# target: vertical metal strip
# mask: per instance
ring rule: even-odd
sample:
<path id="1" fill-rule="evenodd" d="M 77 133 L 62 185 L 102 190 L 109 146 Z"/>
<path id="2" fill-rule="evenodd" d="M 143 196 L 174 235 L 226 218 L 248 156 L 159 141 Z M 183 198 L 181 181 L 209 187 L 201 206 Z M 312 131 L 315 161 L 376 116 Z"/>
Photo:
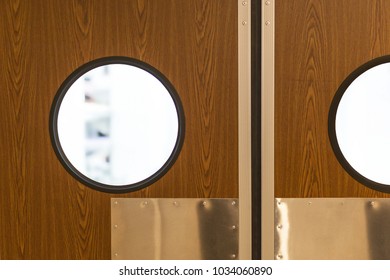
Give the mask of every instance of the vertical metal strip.
<path id="1" fill-rule="evenodd" d="M 251 36 L 251 0 L 238 0 L 238 98 L 239 148 L 239 201 L 241 206 L 239 212 L 239 259 L 251 259 L 252 234 L 251 233 L 251 174 L 252 170 L 251 165 Z"/>
<path id="2" fill-rule="evenodd" d="M 262 84 L 261 88 L 262 96 L 262 152 L 261 150 L 262 157 L 261 161 L 262 171 L 262 221 L 261 225 L 262 229 L 262 259 L 274 259 L 274 52 L 275 0 L 262 0 L 262 77 L 261 76 Z"/>

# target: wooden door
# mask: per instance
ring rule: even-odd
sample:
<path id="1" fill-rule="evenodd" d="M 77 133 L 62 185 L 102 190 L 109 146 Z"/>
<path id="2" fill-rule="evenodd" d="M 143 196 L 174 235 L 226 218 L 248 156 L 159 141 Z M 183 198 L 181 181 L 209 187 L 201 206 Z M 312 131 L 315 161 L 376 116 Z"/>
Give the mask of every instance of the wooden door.
<path id="1" fill-rule="evenodd" d="M 277 0 L 275 4 L 275 197 L 286 198 L 347 197 L 390 197 L 389 195 L 371 189 L 352 178 L 338 162 L 330 144 L 328 133 L 328 114 L 332 100 L 338 88 L 348 75 L 363 64 L 373 59 L 390 53 L 390 2 L 378 0 L 369 1 L 359 0 L 323 0 Z"/>
<path id="2" fill-rule="evenodd" d="M 95 0 L 2 0 L 0 12 L 0 144 L 0 259 L 110 259 L 110 197 L 220 198 L 238 197 L 238 174 L 237 41 L 237 1 L 175 0 L 123 0 L 117 1 Z M 128 194 L 116 195 L 100 192 L 87 187 L 75 180 L 60 164 L 51 146 L 49 132 L 49 113 L 52 102 L 58 88 L 70 73 L 88 61 L 107 56 L 126 56 L 141 60 L 155 67 L 167 77 L 176 89 L 183 104 L 186 121 L 186 133 L 183 148 L 175 164 L 164 177 L 145 189 Z"/>

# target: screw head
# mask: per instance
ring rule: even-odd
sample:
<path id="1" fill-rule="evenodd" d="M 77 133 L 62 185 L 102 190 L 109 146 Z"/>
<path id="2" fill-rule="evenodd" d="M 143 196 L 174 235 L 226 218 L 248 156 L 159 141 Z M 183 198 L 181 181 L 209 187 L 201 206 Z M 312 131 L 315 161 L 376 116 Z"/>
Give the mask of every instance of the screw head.
<path id="1" fill-rule="evenodd" d="M 141 207 L 147 207 L 148 205 L 148 201 L 144 201 L 141 203 Z"/>
<path id="2" fill-rule="evenodd" d="M 265 3 L 268 7 L 271 3 L 270 1 L 266 1 Z"/>
<path id="3" fill-rule="evenodd" d="M 270 21 L 266 21 L 265 24 L 267 26 L 268 26 L 272 23 Z"/>
<path id="4" fill-rule="evenodd" d="M 248 5 L 247 4 L 247 1 L 243 1 L 242 4 L 244 6 Z"/>

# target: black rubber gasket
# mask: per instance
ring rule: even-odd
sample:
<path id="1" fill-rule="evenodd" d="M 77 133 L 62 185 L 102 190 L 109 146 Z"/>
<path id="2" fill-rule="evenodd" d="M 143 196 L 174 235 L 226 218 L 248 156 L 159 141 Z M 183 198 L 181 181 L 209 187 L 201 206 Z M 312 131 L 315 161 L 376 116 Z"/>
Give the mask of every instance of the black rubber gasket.
<path id="1" fill-rule="evenodd" d="M 368 70 L 376 66 L 386 63 L 390 63 L 390 55 L 380 57 L 376 58 L 362 65 L 355 70 L 345 79 L 336 92 L 331 104 L 328 117 L 328 132 L 331 145 L 336 157 L 344 169 L 356 180 L 361 183 L 370 188 L 381 192 L 390 193 L 390 185 L 379 183 L 369 179 L 361 174 L 352 167 L 344 156 L 339 146 L 336 134 L 336 130 L 335 126 L 337 110 L 341 100 L 345 92 L 352 82 L 361 75 Z"/>
<path id="2" fill-rule="evenodd" d="M 178 157 L 184 141 L 185 129 L 185 117 L 181 101 L 177 92 L 168 79 L 160 72 L 157 69 L 146 63 L 132 58 L 120 56 L 113 56 L 98 59 L 91 61 L 81 66 L 68 76 L 59 88 L 53 101 L 50 113 L 49 124 L 49 130 L 52 146 L 59 160 L 67 171 L 75 178 L 87 186 L 99 191 L 110 193 L 124 193 L 136 191 L 144 188 L 152 184 L 164 176 L 173 165 Z M 178 118 L 178 134 L 174 148 L 170 156 L 163 166 L 156 172 L 147 178 L 137 183 L 125 185 L 110 185 L 101 183 L 91 179 L 83 174 L 74 167 L 67 157 L 62 148 L 59 139 L 57 123 L 59 111 L 62 101 L 68 90 L 76 80 L 89 71 L 95 68 L 110 64 L 123 64 L 137 67 L 148 72 L 158 79 L 165 87 L 170 94 L 176 107 Z"/>

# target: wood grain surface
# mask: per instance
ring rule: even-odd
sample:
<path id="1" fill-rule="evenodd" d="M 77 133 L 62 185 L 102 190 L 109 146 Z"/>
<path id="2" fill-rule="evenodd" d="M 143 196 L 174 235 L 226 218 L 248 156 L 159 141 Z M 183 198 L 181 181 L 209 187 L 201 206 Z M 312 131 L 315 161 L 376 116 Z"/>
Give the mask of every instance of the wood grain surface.
<path id="1" fill-rule="evenodd" d="M 95 0 L 1 0 L 0 19 L 0 185 L 0 259 L 110 259 L 110 197 L 162 197 L 225 198 L 238 196 L 238 180 L 237 63 L 237 4 L 236 0 L 222 1 L 192 0 L 188 1 L 174 0 L 123 0 L 117 1 Z M 160 70 L 174 85 L 182 101 L 186 118 L 186 133 L 183 149 L 175 165 L 165 176 L 148 188 L 131 194 L 111 195 L 87 188 L 67 173 L 56 157 L 51 146 L 48 127 L 50 106 L 57 90 L 66 77 L 79 66 L 96 58 L 121 55 L 140 59 Z"/>
<path id="2" fill-rule="evenodd" d="M 372 59 L 390 53 L 390 1 L 374 0 L 370 1 L 360 0 L 293 0 L 277 0 L 275 8 L 276 12 L 275 65 L 276 70 L 275 97 L 275 197 L 390 197 L 390 195 L 374 191 L 359 183 L 346 173 L 337 160 L 332 150 L 328 135 L 328 114 L 331 102 L 339 86 L 348 75 L 359 66 Z"/>

